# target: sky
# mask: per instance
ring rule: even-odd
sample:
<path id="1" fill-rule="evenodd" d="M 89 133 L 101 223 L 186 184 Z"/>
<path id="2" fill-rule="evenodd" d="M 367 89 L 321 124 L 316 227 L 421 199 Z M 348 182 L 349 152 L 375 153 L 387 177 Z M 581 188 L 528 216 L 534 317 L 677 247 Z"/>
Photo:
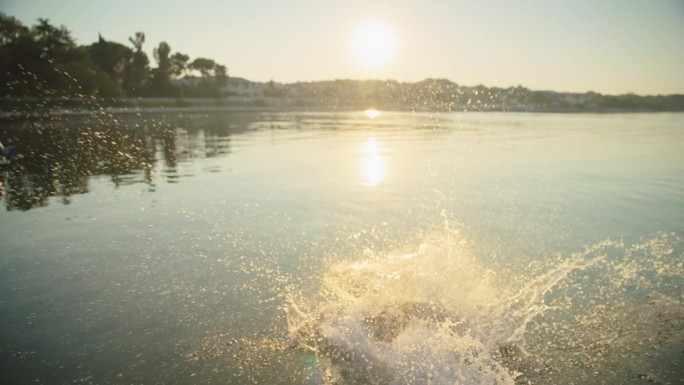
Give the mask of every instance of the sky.
<path id="1" fill-rule="evenodd" d="M 535 90 L 553 90 L 561 92 L 599 92 L 605 94 L 684 94 L 684 0 L 419 0 L 374 1 L 370 0 L 164 0 L 0 0 L 0 10 L 30 26 L 39 18 L 48 18 L 54 25 L 65 25 L 79 44 L 91 44 L 101 35 L 106 39 L 129 45 L 128 38 L 140 30 L 146 34 L 145 49 L 153 62 L 152 49 L 164 40 L 176 52 L 214 59 L 228 68 L 228 75 L 256 81 L 291 82 L 342 79 L 393 79 L 404 82 L 414 82 L 429 78 L 445 78 L 464 86 L 508 87 L 520 85 Z M 368 31 L 368 25 L 381 26 L 382 33 Z M 368 58 L 373 52 L 381 57 Z M 376 45 L 361 47 L 370 41 Z"/>

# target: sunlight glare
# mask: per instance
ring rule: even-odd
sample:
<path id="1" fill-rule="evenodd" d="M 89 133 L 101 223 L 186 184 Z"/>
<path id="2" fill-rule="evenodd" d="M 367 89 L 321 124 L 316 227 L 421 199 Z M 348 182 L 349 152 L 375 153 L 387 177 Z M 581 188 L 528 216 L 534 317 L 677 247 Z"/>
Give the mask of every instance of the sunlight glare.
<path id="1" fill-rule="evenodd" d="M 370 22 L 360 27 L 352 36 L 351 45 L 352 52 L 358 64 L 367 69 L 378 69 L 387 65 L 394 56 L 397 49 L 397 40 L 393 31 L 385 24 L 378 22 Z"/>
<path id="2" fill-rule="evenodd" d="M 364 111 L 364 115 L 371 119 L 374 119 L 380 115 L 380 113 L 378 110 L 372 109 L 368 109 Z"/>
<path id="3" fill-rule="evenodd" d="M 375 138 L 371 138 L 364 144 L 363 151 L 365 155 L 363 162 L 363 174 L 366 187 L 367 186 L 375 187 L 385 178 L 387 170 L 386 159 L 381 154 L 381 150 L 376 141 Z"/>

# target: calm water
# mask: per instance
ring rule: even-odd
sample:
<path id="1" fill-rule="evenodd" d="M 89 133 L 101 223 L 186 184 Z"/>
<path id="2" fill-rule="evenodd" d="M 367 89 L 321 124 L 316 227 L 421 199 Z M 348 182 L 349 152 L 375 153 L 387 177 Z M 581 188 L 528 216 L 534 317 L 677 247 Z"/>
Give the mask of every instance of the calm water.
<path id="1" fill-rule="evenodd" d="M 0 374 L 4 383 L 184 384 L 271 383 L 493 384 L 684 383 L 684 245 L 684 114 L 583 115 L 382 113 L 373 119 L 360 112 L 135 116 L 95 116 L 59 121 L 28 122 L 0 128 L 0 141 L 20 143 L 24 157 L 8 180 L 0 219 Z"/>

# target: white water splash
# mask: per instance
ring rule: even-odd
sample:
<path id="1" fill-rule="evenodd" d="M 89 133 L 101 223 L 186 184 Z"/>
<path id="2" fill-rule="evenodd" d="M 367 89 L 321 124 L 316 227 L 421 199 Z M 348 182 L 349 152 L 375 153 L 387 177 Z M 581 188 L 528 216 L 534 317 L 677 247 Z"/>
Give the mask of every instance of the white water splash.
<path id="1" fill-rule="evenodd" d="M 319 296 L 305 300 L 291 296 L 287 308 L 288 327 L 291 341 L 316 355 L 320 376 L 316 381 L 334 384 L 494 384 L 599 382 L 614 383 L 667 382 L 682 374 L 672 370 L 659 372 L 648 358 L 670 355 L 684 338 L 681 280 L 684 275 L 683 258 L 672 249 L 680 241 L 671 236 L 661 236 L 631 247 L 609 241 L 593 245 L 568 257 L 557 256 L 552 262 L 540 263 L 523 277 L 512 277 L 494 267 L 483 266 L 464 240 L 450 233 L 447 237 L 430 237 L 415 252 L 384 255 L 369 253 L 360 259 L 337 263 L 323 276 Z M 632 317 L 645 312 L 639 320 Z M 651 348 L 650 355 L 641 353 Z"/>

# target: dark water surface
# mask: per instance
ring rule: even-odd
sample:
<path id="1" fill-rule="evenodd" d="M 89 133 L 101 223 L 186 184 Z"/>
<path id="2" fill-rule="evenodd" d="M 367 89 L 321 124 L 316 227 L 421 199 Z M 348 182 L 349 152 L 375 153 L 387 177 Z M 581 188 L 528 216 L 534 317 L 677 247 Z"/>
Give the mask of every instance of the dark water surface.
<path id="1" fill-rule="evenodd" d="M 0 129 L 2 143 L 18 143 L 24 156 L 8 177 L 0 215 L 0 373 L 4 383 L 184 384 L 245 383 L 450 383 L 471 384 L 684 383 L 684 246 L 684 114 L 593 115 L 478 113 L 448 114 L 382 113 L 373 120 L 361 112 L 319 113 L 239 113 L 199 115 L 107 115 L 5 124 Z"/>

